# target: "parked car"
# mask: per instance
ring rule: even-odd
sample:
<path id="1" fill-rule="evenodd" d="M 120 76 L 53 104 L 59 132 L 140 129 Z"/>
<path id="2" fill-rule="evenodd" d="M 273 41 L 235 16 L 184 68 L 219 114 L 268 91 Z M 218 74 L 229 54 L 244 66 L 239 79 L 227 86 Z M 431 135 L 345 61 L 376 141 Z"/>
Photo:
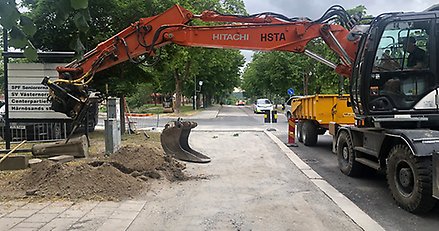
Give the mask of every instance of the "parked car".
<path id="1" fill-rule="evenodd" d="M 239 101 L 236 101 L 235 105 L 238 106 L 245 106 L 246 102 L 242 100 L 237 100 Z"/>
<path id="2" fill-rule="evenodd" d="M 261 113 L 262 111 L 269 110 L 273 110 L 273 106 L 272 102 L 268 99 L 258 99 L 254 102 L 253 109 L 254 113 Z"/>
<path id="3" fill-rule="evenodd" d="M 292 96 L 285 102 L 284 107 L 285 107 L 284 111 L 285 115 L 287 118 L 288 121 L 291 117 L 292 116 L 291 107 L 292 100 L 297 98 L 301 98 L 301 96 Z"/>

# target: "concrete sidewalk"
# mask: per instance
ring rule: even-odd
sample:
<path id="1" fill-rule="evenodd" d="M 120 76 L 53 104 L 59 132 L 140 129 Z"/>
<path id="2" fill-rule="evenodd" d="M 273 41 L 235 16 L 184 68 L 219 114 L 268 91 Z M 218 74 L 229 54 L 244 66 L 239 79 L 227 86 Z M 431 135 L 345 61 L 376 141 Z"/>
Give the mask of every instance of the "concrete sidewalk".
<path id="1" fill-rule="evenodd" d="M 187 174 L 193 176 L 192 180 L 171 183 L 158 181 L 153 184 L 152 189 L 134 200 L 118 202 L 59 202 L 30 203 L 19 201 L 13 201 L 0 204 L 0 230 L 332 230 L 383 230 L 379 225 L 325 181 L 270 132 L 262 131 L 228 131 L 194 131 L 191 136 L 191 146 L 211 157 L 213 162 L 204 165 L 194 164 L 187 164 Z"/>

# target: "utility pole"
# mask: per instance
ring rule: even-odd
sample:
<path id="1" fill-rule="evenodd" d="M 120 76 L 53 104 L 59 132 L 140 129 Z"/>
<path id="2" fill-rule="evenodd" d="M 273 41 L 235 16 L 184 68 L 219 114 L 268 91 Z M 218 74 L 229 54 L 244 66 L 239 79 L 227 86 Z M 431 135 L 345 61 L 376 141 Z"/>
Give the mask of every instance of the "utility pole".
<path id="1" fill-rule="evenodd" d="M 3 61 L 4 65 L 4 87 L 5 113 L 4 118 L 5 122 L 4 133 L 6 142 L 5 146 L 6 150 L 10 150 L 11 136 L 10 130 L 9 111 L 9 104 L 8 99 L 9 101 L 8 92 L 8 64 L 9 58 L 4 54 L 8 53 L 8 32 L 6 28 L 3 28 L 3 53 L 4 57 Z"/>
<path id="2" fill-rule="evenodd" d="M 197 87 L 196 76 L 194 76 L 194 90 L 193 105 L 193 109 L 196 110 L 197 110 Z"/>

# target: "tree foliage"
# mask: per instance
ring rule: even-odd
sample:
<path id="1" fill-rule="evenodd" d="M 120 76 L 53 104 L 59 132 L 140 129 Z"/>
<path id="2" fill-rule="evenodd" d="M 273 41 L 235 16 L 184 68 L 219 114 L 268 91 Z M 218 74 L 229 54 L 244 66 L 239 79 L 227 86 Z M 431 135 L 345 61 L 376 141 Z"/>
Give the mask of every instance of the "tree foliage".
<path id="1" fill-rule="evenodd" d="M 46 51 L 62 51 L 75 50 L 81 54 L 85 51 L 92 49 L 99 43 L 111 37 L 142 17 L 147 17 L 159 14 L 177 3 L 198 15 L 204 10 L 211 9 L 227 13 L 245 13 L 242 0 L 228 0 L 224 1 L 214 0 L 205 1 L 173 0 L 100 0 L 88 1 L 80 0 L 74 4 L 66 5 L 70 0 L 34 0 L 24 2 L 30 10 L 29 14 L 37 26 L 37 32 L 33 37 L 33 42 L 37 48 Z M 239 66 L 243 64 L 243 57 L 238 51 L 204 49 L 200 48 L 189 48 L 170 45 L 161 49 L 161 62 L 153 68 L 149 68 L 132 64 L 128 62 L 121 64 L 97 74 L 92 85 L 99 90 L 105 92 L 107 88 L 110 95 L 138 95 L 140 91 L 145 94 L 145 89 L 154 92 L 171 93 L 180 92 L 189 97 L 193 96 L 194 84 L 194 79 L 203 79 L 205 84 L 202 89 L 204 94 L 212 98 L 217 98 L 233 90 L 239 80 Z M 180 82 L 179 89 L 176 89 L 176 76 Z M 145 88 L 145 82 L 149 83 L 147 88 Z M 223 83 L 217 79 L 222 77 Z M 144 101 L 143 97 L 135 97 Z M 210 67 L 207 72 L 206 64 Z M 193 24 L 200 24 L 200 22 L 193 22 Z"/>
<path id="2" fill-rule="evenodd" d="M 36 33 L 36 29 L 35 25 L 31 19 L 25 14 L 21 14 L 18 10 L 15 0 L 2 0 L 0 3 L 0 22 L 1 26 L 7 30 L 9 34 L 9 45 L 19 49 L 23 49 L 26 55 L 29 59 L 36 60 L 37 56 L 36 50 L 28 38 L 32 37 Z"/>
<path id="3" fill-rule="evenodd" d="M 183 95 L 188 97 L 193 96 L 197 85 L 195 81 L 203 80 L 202 93 L 209 99 L 218 99 L 233 91 L 233 88 L 237 86 L 239 82 L 239 67 L 244 64 L 244 58 L 238 51 L 224 50 L 218 50 L 203 48 L 191 48 L 175 46 L 165 46 L 162 50 L 162 61 L 157 69 L 160 70 L 160 80 L 162 92 L 168 92 L 175 93 L 177 97 L 177 103 L 176 108 L 177 112 L 181 101 L 179 97 Z M 233 14 L 244 14 L 245 10 L 244 5 L 242 0 L 236 0 L 220 1 L 216 0 L 200 1 L 202 0 L 192 1 L 187 0 L 185 1 L 178 1 L 179 4 L 196 14 L 199 14 L 206 9 L 215 10 L 222 13 Z M 164 11 L 177 1 L 160 1 L 160 4 L 153 4 L 157 6 L 162 5 L 164 9 L 159 10 Z M 207 24 L 199 21 L 193 21 L 192 25 L 205 25 Z"/>
<path id="4" fill-rule="evenodd" d="M 309 58 L 303 55 L 289 52 L 259 52 L 254 54 L 252 62 L 247 65 L 244 71 L 243 78 L 243 88 L 247 95 L 258 97 L 268 97 L 272 99 L 280 97 L 285 99 L 288 88 L 293 88 L 296 94 L 303 95 L 305 91 L 304 87 L 306 78 L 308 83 L 308 94 L 323 93 L 338 93 L 338 76 L 332 69 Z M 323 56 L 334 63 L 338 60 L 333 53 L 321 40 L 315 40 L 308 43 L 308 49 Z"/>

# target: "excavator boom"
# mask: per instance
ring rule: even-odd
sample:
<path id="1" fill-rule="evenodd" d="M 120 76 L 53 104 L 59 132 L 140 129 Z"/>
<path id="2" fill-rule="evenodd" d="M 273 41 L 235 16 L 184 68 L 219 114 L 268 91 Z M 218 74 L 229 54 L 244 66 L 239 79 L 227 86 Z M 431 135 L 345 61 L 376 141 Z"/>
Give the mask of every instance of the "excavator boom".
<path id="1" fill-rule="evenodd" d="M 97 47 L 85 54 L 83 58 L 62 67 L 58 67 L 59 79 L 52 81 L 46 77 L 42 82 L 50 88 L 49 99 L 52 103 L 52 109 L 70 116 L 76 125 L 82 122 L 90 105 L 99 100 L 99 96 L 95 95 L 91 97 L 88 92 L 87 87 L 96 73 L 123 62 L 129 61 L 139 63 L 146 57 L 155 56 L 157 49 L 171 43 L 183 46 L 240 49 L 268 51 L 284 51 L 300 53 L 304 53 L 334 68 L 336 72 L 344 76 L 349 77 L 357 48 L 357 41 L 346 39 L 354 23 L 348 14 L 339 6 L 334 6 L 315 22 L 305 18 L 290 18 L 274 13 L 265 13 L 247 16 L 239 15 L 226 15 L 213 11 L 205 11 L 200 15 L 196 15 L 180 6 L 176 5 L 159 15 L 142 18 L 114 36 L 101 43 Z M 316 38 L 321 38 L 340 58 L 340 64 L 334 64 L 305 49 L 307 43 Z M 211 26 L 193 26 L 189 24 L 192 20 L 199 20 L 216 24 Z M 342 25 L 331 23 L 337 16 Z M 184 123 L 176 123 L 175 130 L 182 125 L 184 129 Z M 181 134 L 189 134 L 187 131 Z M 198 153 L 193 153 L 196 157 Z"/>

